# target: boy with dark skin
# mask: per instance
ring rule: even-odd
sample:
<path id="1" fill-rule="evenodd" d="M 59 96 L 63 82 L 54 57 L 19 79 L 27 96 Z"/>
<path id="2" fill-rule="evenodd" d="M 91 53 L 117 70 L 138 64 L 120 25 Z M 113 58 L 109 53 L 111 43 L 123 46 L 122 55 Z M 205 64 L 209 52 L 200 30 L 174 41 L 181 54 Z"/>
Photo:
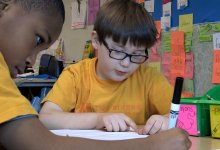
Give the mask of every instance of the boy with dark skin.
<path id="1" fill-rule="evenodd" d="M 48 48 L 58 37 L 61 31 L 64 20 L 64 8 L 61 0 L 0 0 L 0 70 L 1 74 L 0 79 L 0 143 L 0 149 L 17 150 L 56 150 L 75 149 L 80 150 L 91 149 L 102 150 L 100 149 L 123 150 L 136 149 L 140 150 L 144 149 L 155 150 L 165 149 L 174 150 L 187 150 L 191 145 L 191 143 L 186 132 L 180 129 L 173 129 L 150 136 L 148 138 L 120 141 L 110 141 L 112 142 L 91 140 L 78 138 L 60 137 L 53 134 L 44 127 L 37 117 L 37 114 L 30 104 L 20 93 L 12 79 L 14 77 L 19 73 L 23 73 L 26 65 L 33 65 L 35 61 L 38 52 Z"/>

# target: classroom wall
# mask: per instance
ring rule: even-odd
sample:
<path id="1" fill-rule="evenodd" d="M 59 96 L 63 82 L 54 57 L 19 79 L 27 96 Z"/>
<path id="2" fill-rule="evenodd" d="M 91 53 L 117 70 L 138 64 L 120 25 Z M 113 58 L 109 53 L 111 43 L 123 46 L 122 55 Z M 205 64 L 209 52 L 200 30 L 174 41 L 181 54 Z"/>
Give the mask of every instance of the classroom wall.
<path id="1" fill-rule="evenodd" d="M 213 49 L 212 42 L 204 42 L 202 43 L 198 41 L 198 35 L 199 25 L 194 25 L 193 39 L 192 48 L 192 52 L 194 53 L 195 65 L 194 80 L 195 96 L 201 96 L 212 87 L 215 85 L 211 83 L 212 73 L 212 69 Z M 65 61 L 67 64 L 72 62 L 73 60 L 78 61 L 82 59 L 83 52 L 85 43 L 88 40 L 90 40 L 90 35 L 93 28 L 93 26 L 88 26 L 84 29 L 79 29 L 75 30 L 71 29 L 71 4 L 72 0 L 63 0 L 65 6 L 66 14 L 66 19 L 60 37 L 61 37 L 65 40 L 64 41 Z M 38 55 L 37 61 L 34 67 L 35 72 L 37 72 L 38 71 L 39 61 L 41 54 Z M 54 54 L 54 50 L 50 50 L 42 52 L 45 53 Z M 100 0 L 102 6 L 102 4 L 107 0 Z M 208 19 L 204 19 L 205 22 Z M 155 1 L 158 3 L 158 0 Z M 209 18 L 209 15 L 208 17 L 205 18 Z"/>
<path id="2" fill-rule="evenodd" d="M 66 14 L 66 18 L 61 35 L 62 38 L 64 38 L 64 43 L 65 57 L 65 61 L 68 62 L 72 62 L 73 60 L 78 61 L 82 59 L 83 51 L 85 43 L 88 40 L 90 40 L 90 35 L 93 28 L 93 26 L 92 25 L 88 26 L 84 29 L 79 29 L 75 30 L 71 29 L 71 4 L 72 0 L 63 0 L 65 6 Z M 101 4 L 102 4 L 107 0 L 100 0 Z"/>
<path id="3" fill-rule="evenodd" d="M 87 40 L 90 40 L 90 35 L 92 31 L 93 27 L 93 25 L 88 26 L 87 25 L 85 29 L 79 29 L 75 30 L 71 29 L 71 4 L 73 0 L 63 0 L 65 8 L 65 21 L 63 26 L 62 31 L 59 38 L 63 38 L 64 40 L 64 47 L 65 61 L 65 65 L 67 65 L 73 62 L 73 61 L 77 61 L 76 62 L 81 60 L 83 55 L 84 46 Z M 41 55 L 47 53 L 45 54 L 49 54 L 54 55 L 54 49 L 47 49 L 46 51 L 42 51 L 42 52 L 38 54 L 35 65 L 34 64 L 33 68 L 36 74 L 38 74 L 40 59 Z M 100 4 L 102 5 L 106 0 L 100 0 Z"/>

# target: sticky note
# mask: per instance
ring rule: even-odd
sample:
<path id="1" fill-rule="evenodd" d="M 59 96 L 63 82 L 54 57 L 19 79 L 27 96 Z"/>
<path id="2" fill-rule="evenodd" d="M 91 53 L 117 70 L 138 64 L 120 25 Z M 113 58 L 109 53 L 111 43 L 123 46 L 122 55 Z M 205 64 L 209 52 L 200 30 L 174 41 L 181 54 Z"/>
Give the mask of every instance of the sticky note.
<path id="1" fill-rule="evenodd" d="M 178 116 L 177 127 L 184 129 L 191 135 L 195 135 L 196 136 L 198 135 L 197 120 L 197 109 L 196 105 L 181 104 L 179 114 Z"/>

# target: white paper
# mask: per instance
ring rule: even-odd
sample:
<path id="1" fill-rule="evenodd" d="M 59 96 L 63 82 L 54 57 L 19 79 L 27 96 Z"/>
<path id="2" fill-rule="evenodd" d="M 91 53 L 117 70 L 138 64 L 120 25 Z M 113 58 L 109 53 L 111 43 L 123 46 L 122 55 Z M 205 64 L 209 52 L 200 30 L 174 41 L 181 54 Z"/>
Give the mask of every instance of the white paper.
<path id="1" fill-rule="evenodd" d="M 135 132 L 108 132 L 100 130 L 69 130 L 63 129 L 65 130 L 49 130 L 53 133 L 60 136 L 78 137 L 90 139 L 101 140 L 105 140 L 109 141 L 114 140 L 124 140 L 128 139 L 145 138 L 149 136 L 147 135 L 140 135 Z"/>
<path id="2" fill-rule="evenodd" d="M 177 8 L 178 10 L 182 10 L 186 8 L 188 5 L 188 0 L 177 0 Z"/>
<path id="3" fill-rule="evenodd" d="M 146 0 L 148 1 L 145 0 L 144 6 L 147 11 L 150 12 L 154 12 L 154 0 Z"/>
<path id="4" fill-rule="evenodd" d="M 166 30 L 164 31 L 169 31 L 171 27 L 170 23 L 171 25 L 170 21 L 171 23 L 170 18 L 170 16 L 163 16 L 165 17 L 161 17 L 161 29 Z"/>
<path id="5" fill-rule="evenodd" d="M 73 0 L 72 5 L 72 21 L 71 28 L 74 29 L 80 29 L 85 28 L 86 21 L 87 7 L 87 0 L 82 0 L 80 1 L 80 5 L 79 6 L 77 0 Z"/>
<path id="6" fill-rule="evenodd" d="M 167 2 L 169 3 L 163 4 L 163 16 L 171 16 L 171 2 Z"/>
<path id="7" fill-rule="evenodd" d="M 220 33 L 217 33 L 213 34 L 213 46 L 214 50 L 220 50 Z"/>

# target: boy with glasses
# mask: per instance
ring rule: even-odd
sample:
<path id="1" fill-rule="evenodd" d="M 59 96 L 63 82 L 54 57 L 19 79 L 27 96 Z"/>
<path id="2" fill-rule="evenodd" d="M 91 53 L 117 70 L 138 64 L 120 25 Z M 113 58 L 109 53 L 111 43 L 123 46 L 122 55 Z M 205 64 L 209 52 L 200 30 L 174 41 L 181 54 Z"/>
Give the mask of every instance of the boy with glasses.
<path id="1" fill-rule="evenodd" d="M 132 128 L 135 131 L 141 134 L 153 134 L 167 129 L 168 117 L 169 110 L 173 93 L 173 89 L 162 74 L 144 64 L 148 57 L 147 49 L 151 47 L 156 41 L 157 32 L 153 20 L 147 11 L 140 5 L 131 0 L 110 0 L 103 5 L 97 15 L 96 21 L 94 25 L 94 29 L 91 34 L 93 47 L 98 51 L 98 58 L 83 60 L 66 68 L 60 76 L 58 80 L 44 100 L 44 104 L 40 113 L 40 119 L 48 129 L 61 129 L 65 128 L 72 129 L 105 129 L 108 131 L 127 131 Z M 137 128 L 137 125 L 144 125 L 144 128 Z"/>

